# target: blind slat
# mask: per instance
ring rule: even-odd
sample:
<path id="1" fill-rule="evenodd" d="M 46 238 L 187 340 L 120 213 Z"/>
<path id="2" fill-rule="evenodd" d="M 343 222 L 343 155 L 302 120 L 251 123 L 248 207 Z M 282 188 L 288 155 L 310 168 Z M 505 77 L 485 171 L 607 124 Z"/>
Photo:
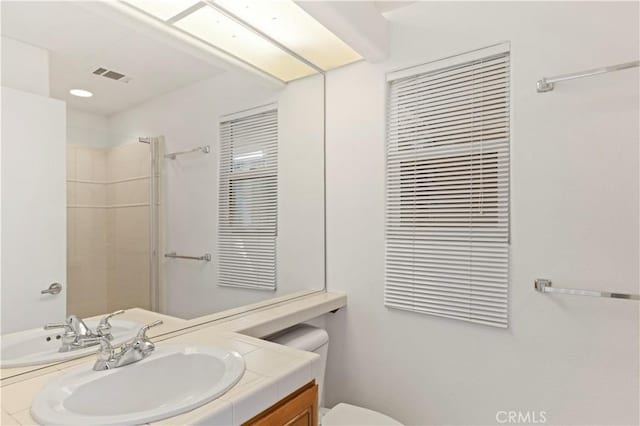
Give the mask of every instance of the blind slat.
<path id="1" fill-rule="evenodd" d="M 509 274 L 509 148 L 510 142 L 509 119 L 509 53 L 502 53 L 448 67 L 390 81 L 387 114 L 387 155 L 385 237 L 385 306 L 498 327 L 508 327 L 507 295 Z"/>

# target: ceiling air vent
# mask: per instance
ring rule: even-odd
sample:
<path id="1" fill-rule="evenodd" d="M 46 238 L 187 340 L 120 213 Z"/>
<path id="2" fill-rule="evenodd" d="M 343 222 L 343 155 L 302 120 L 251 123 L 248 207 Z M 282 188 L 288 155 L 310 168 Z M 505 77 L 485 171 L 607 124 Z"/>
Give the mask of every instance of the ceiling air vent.
<path id="1" fill-rule="evenodd" d="M 125 83 L 131 82 L 131 78 L 121 73 L 101 67 L 93 71 L 93 74 L 97 75 L 114 80 Z"/>

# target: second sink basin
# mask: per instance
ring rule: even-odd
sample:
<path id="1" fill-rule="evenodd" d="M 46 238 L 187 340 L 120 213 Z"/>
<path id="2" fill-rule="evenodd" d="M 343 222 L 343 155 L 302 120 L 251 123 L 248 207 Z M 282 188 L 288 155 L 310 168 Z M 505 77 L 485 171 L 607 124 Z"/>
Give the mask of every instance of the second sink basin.
<path id="1" fill-rule="evenodd" d="M 239 353 L 215 347 L 158 345 L 150 356 L 136 363 L 106 371 L 92 371 L 92 364 L 86 364 L 50 382 L 36 397 L 32 404 L 31 413 L 34 419 L 41 424 L 54 425 L 120 425 L 143 424 L 174 416 L 196 408 L 219 397 L 239 381 L 245 370 L 244 360 Z"/>
<path id="2" fill-rule="evenodd" d="M 66 352 L 58 352 L 61 346 L 60 338 L 62 334 L 62 330 L 46 330 L 39 328 L 9 334 L 1 336 L 1 352 L 0 368 L 8 368 L 29 366 L 64 361 L 92 354 L 100 350 L 98 345 Z M 132 321 L 111 319 L 110 323 L 112 327 L 111 332 L 114 337 L 113 344 L 117 345 L 135 337 L 142 324 Z M 86 324 L 90 329 L 95 330 L 98 324 L 99 320 L 87 320 Z"/>

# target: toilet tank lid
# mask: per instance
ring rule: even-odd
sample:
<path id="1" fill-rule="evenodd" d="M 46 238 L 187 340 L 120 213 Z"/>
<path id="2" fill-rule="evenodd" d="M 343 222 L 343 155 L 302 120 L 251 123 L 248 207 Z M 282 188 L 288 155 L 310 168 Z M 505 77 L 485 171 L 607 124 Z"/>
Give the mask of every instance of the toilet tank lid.
<path id="1" fill-rule="evenodd" d="M 312 352 L 324 345 L 328 344 L 328 334 L 325 330 L 305 324 L 299 324 L 289 328 L 266 338 L 268 340 L 283 345 L 306 351 Z"/>

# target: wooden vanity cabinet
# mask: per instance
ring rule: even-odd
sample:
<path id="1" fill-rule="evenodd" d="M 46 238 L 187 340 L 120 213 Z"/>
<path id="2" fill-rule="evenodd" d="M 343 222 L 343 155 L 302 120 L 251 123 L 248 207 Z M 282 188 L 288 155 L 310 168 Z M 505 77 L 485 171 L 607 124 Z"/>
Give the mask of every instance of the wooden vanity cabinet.
<path id="1" fill-rule="evenodd" d="M 312 381 L 248 421 L 242 425 L 245 426 L 317 426 L 318 422 L 318 387 L 314 380 Z"/>

